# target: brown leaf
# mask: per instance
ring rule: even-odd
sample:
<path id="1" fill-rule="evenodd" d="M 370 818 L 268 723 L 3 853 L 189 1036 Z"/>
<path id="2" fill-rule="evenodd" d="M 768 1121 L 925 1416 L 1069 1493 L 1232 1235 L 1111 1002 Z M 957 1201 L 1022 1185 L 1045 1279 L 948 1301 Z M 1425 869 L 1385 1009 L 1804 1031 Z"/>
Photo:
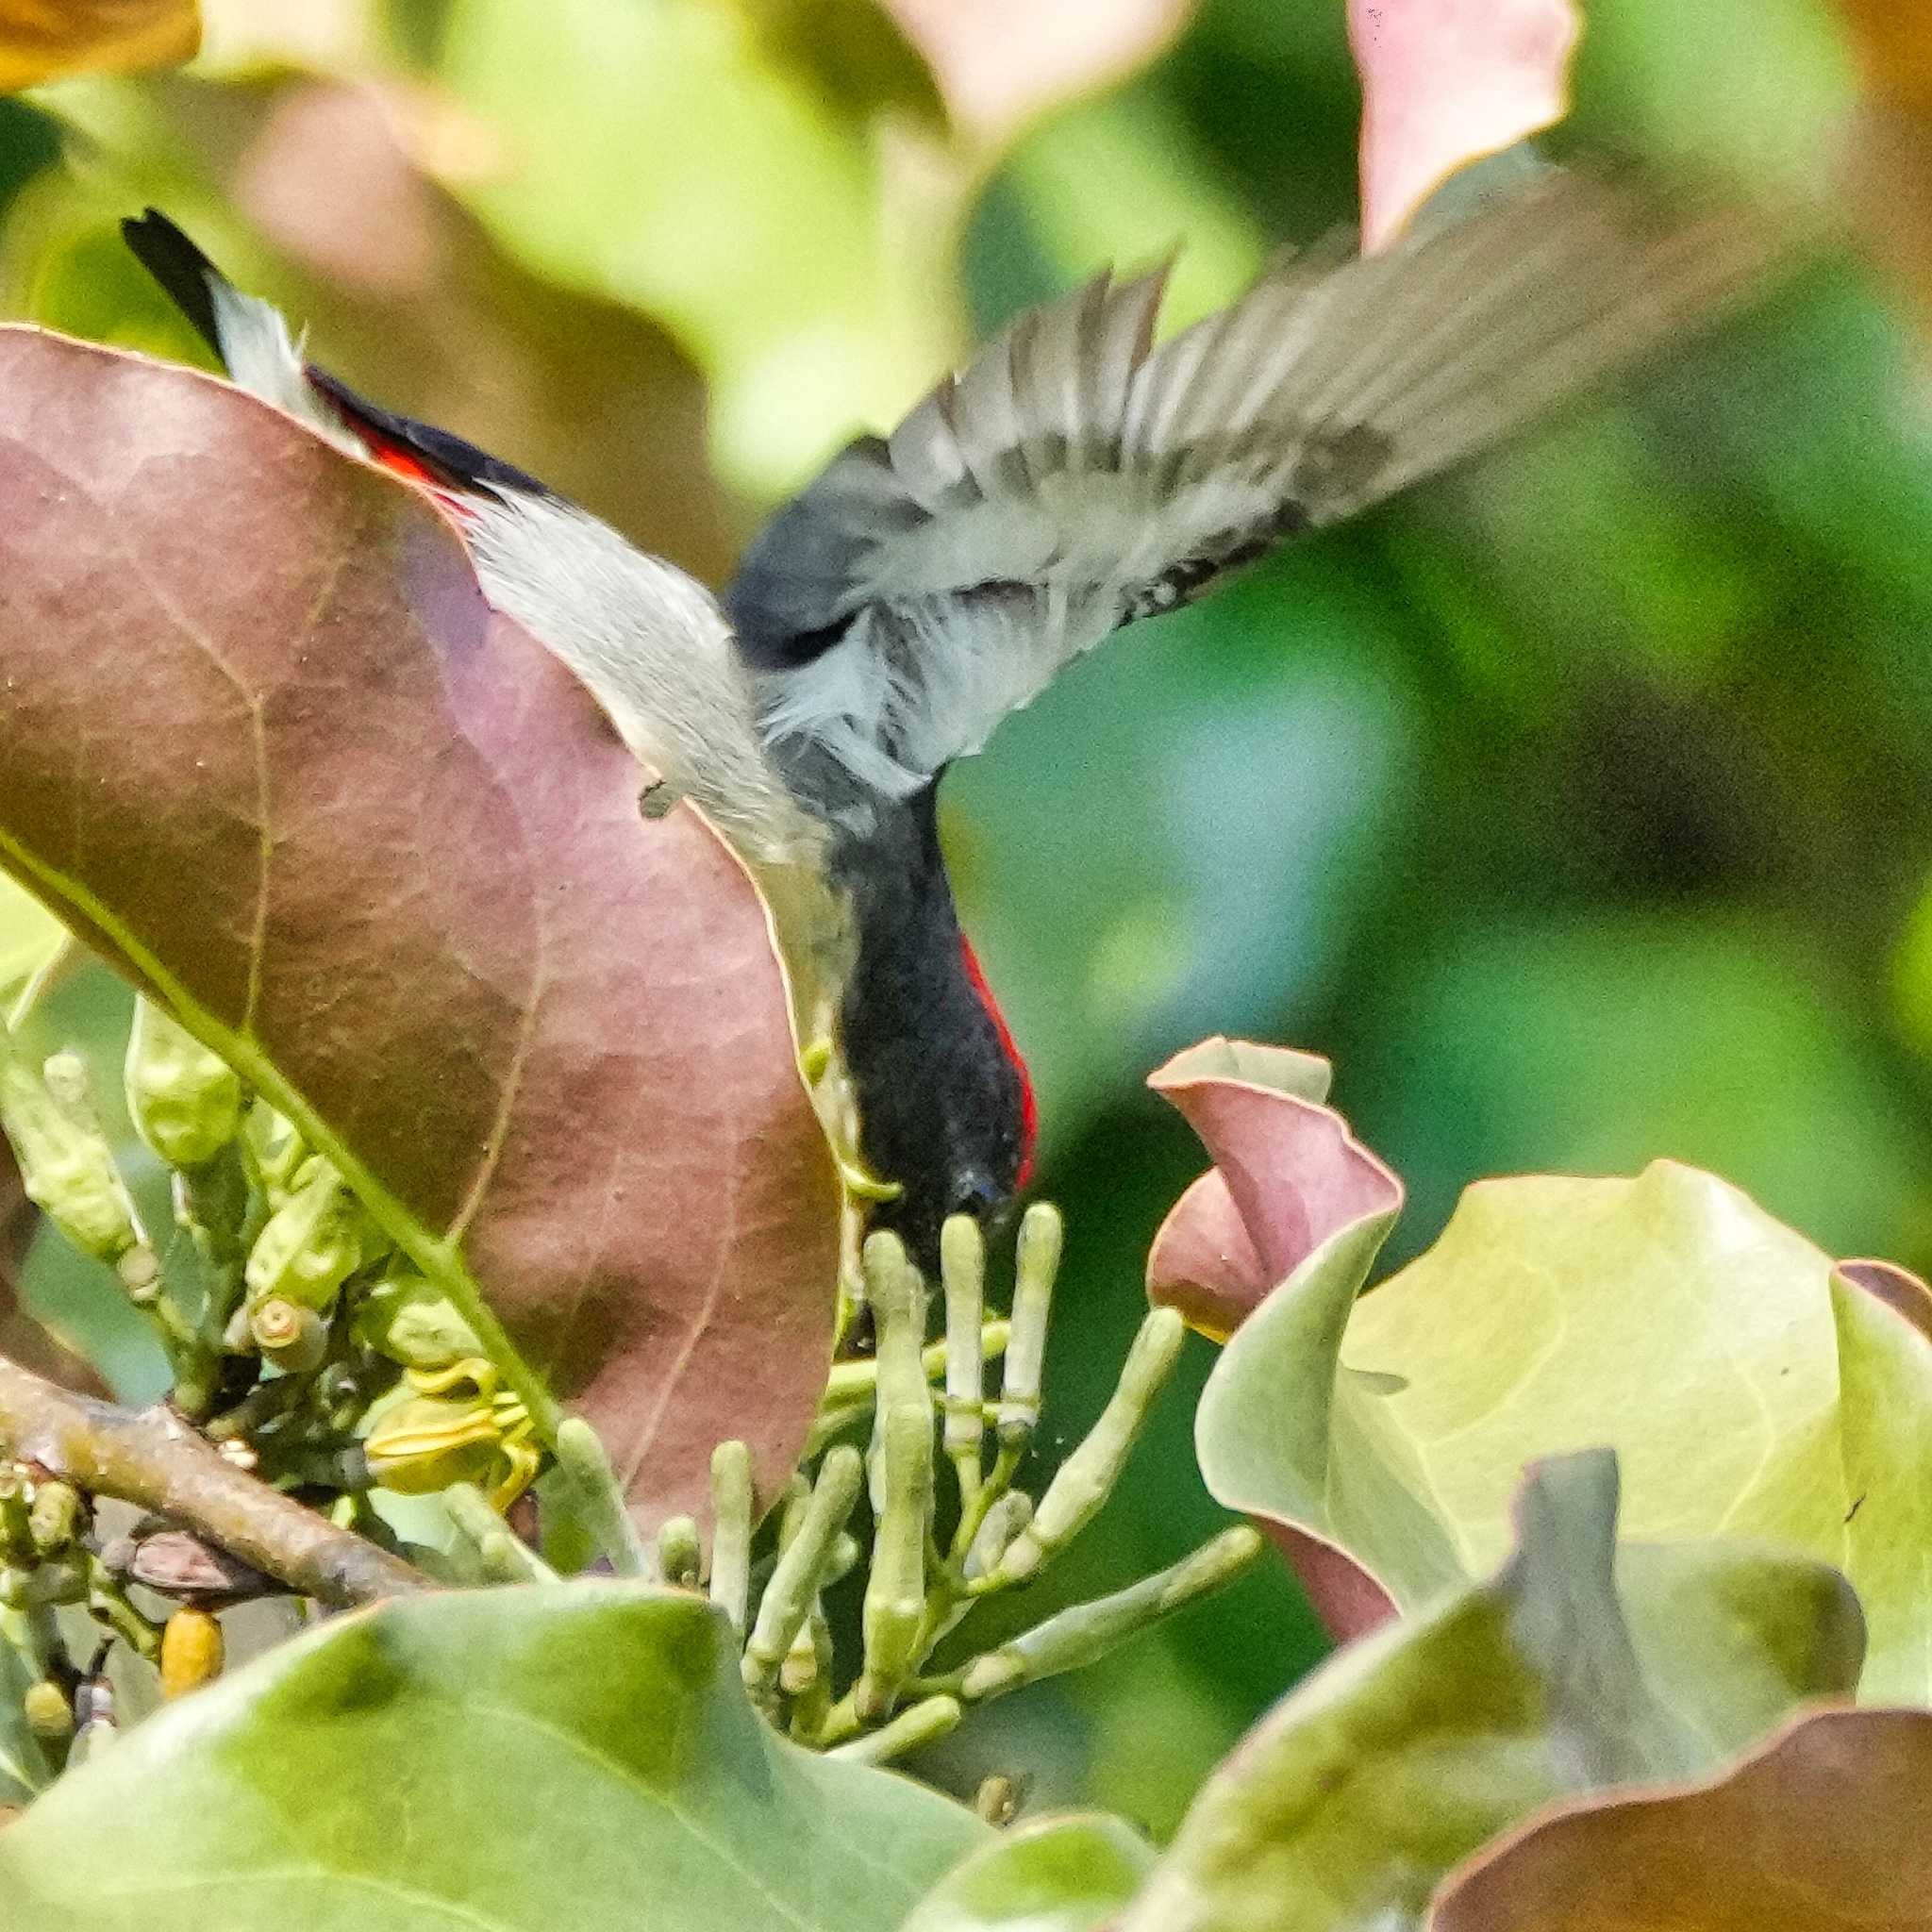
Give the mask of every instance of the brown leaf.
<path id="1" fill-rule="evenodd" d="M 1359 162 L 1363 248 L 1368 252 L 1386 245 L 1445 178 L 1468 162 L 1499 151 L 1559 119 L 1567 109 L 1568 67 L 1581 26 L 1573 0 L 1347 0 L 1347 27 L 1364 93 Z"/>
<path id="2" fill-rule="evenodd" d="M 13 92 L 62 75 L 92 72 L 124 72 L 191 59 L 200 44 L 201 27 L 195 0 L 0 0 L 0 92 Z"/>
<path id="3" fill-rule="evenodd" d="M 650 824 L 638 812 L 638 771 L 584 689 L 526 634 L 487 608 L 455 532 L 417 492 L 338 454 L 298 425 L 213 379 L 30 330 L 0 329 L 0 858 L 131 972 L 174 999 L 191 1024 L 297 1117 L 429 1273 L 466 1268 L 535 1362 L 604 1434 L 643 1519 L 701 1507 L 709 1449 L 720 1437 L 745 1437 L 767 1487 L 792 1467 L 827 1370 L 837 1241 L 834 1169 L 796 1071 L 783 987 L 758 897 L 735 859 L 689 809 Z"/>
<path id="4" fill-rule="evenodd" d="M 1147 1275 L 1149 1298 L 1179 1308 L 1193 1327 L 1223 1341 L 1272 1289 L 1337 1231 L 1367 1216 L 1398 1210 L 1404 1192 L 1397 1177 L 1354 1138 L 1341 1115 L 1307 1095 L 1318 1091 L 1307 1072 L 1314 1057 L 1216 1040 L 1178 1056 L 1149 1077 L 1149 1085 L 1178 1108 L 1205 1143 L 1216 1165 L 1191 1187 L 1166 1219 L 1150 1252 Z"/>
<path id="5" fill-rule="evenodd" d="M 1801 1719 L 1727 1775 L 1698 1788 L 1568 1806 L 1504 1840 L 1447 1882 L 1427 1921 L 1433 1932 L 1760 1932 L 1786 1927 L 1820 1932 L 1918 1932 L 1932 1927 L 1932 1713 L 1918 1710 L 1833 1709 Z"/>

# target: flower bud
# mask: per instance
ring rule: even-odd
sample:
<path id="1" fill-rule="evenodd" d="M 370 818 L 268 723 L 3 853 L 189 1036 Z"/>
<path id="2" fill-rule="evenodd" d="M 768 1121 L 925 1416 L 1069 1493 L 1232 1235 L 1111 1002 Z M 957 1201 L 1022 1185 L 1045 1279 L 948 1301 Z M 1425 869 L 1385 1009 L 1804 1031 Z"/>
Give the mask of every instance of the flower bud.
<path id="1" fill-rule="evenodd" d="M 75 1726 L 70 1700 L 58 1684 L 46 1679 L 42 1679 L 29 1685 L 22 1696 L 23 1711 L 29 1729 L 42 1741 L 58 1745 L 71 1737 Z"/>
<path id="2" fill-rule="evenodd" d="M 291 1192 L 262 1228 L 247 1259 L 245 1276 L 251 1305 L 274 1296 L 320 1309 L 328 1308 L 344 1280 L 364 1260 L 363 1229 L 364 1215 L 337 1170 L 318 1156 L 306 1162 Z"/>
<path id="3" fill-rule="evenodd" d="M 86 1526 L 86 1516 L 80 1496 L 71 1484 L 56 1479 L 48 1479 L 37 1483 L 28 1513 L 28 1532 L 35 1550 L 42 1556 L 51 1556 L 71 1546 Z"/>
<path id="4" fill-rule="evenodd" d="M 408 1368 L 435 1371 L 486 1354 L 480 1341 L 451 1301 L 421 1275 L 398 1269 L 356 1295 L 352 1327 L 354 1340 Z"/>
<path id="5" fill-rule="evenodd" d="M 44 1075 L 39 1077 L 0 1035 L 0 1122 L 12 1147 L 26 1193 L 75 1245 L 109 1264 L 147 1243 L 107 1140 L 94 1124 L 57 1099 Z M 47 1065 L 58 1070 L 58 1084 L 70 1087 L 78 1060 L 72 1055 L 55 1057 Z"/>
<path id="6" fill-rule="evenodd" d="M 248 1314 L 250 1334 L 264 1358 L 289 1374 L 304 1374 L 319 1365 L 326 1353 L 328 1325 L 317 1309 L 274 1295 L 255 1305 Z"/>
<path id="7" fill-rule="evenodd" d="M 225 1641 L 218 1618 L 208 1610 L 184 1607 L 172 1613 L 163 1630 L 159 1661 L 161 1694 L 166 1699 L 177 1698 L 211 1680 L 221 1673 L 225 1657 Z"/>
<path id="8" fill-rule="evenodd" d="M 195 1168 L 211 1160 L 235 1140 L 242 1126 L 242 1086 L 234 1072 L 159 1007 L 144 997 L 138 999 L 123 1071 L 129 1114 L 142 1140 L 171 1168 Z"/>

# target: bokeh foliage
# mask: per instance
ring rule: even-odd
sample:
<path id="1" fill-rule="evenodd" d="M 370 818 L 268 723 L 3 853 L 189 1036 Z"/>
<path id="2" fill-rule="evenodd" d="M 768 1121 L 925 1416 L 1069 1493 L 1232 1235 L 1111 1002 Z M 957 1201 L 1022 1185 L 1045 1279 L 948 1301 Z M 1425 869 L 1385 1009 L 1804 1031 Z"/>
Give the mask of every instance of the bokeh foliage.
<path id="1" fill-rule="evenodd" d="M 1773 307 L 1514 450 L 1303 547 L 1203 606 L 1144 627 L 1064 681 L 951 781 L 947 823 L 968 923 L 1038 1075 L 1048 1137 L 1043 1182 L 1074 1231 L 1050 1375 L 1068 1439 L 1099 1405 L 1140 1309 L 1139 1271 L 1158 1219 L 1200 1164 L 1191 1135 L 1137 1084 L 1170 1050 L 1214 1030 L 1295 1041 L 1336 1060 L 1340 1104 L 1411 1188 L 1393 1258 L 1425 1245 L 1469 1179 L 1515 1168 L 1630 1174 L 1660 1155 L 1713 1168 L 1828 1251 L 1932 1263 L 1932 556 L 1922 541 L 1932 477 L 1911 352 L 1881 292 L 1850 267 L 1820 270 Z M 362 389 L 496 447 L 713 579 L 766 504 L 850 430 L 890 418 L 973 333 L 1109 260 L 1142 263 L 1179 244 L 1176 318 L 1229 294 L 1275 242 L 1307 239 L 1352 215 L 1357 88 L 1336 0 L 1208 0 L 1174 48 L 1134 79 L 1039 119 L 1001 153 L 948 137 L 917 61 L 860 0 L 336 1 L 313 8 L 211 7 L 208 54 L 186 76 L 77 83 L 0 107 L 0 311 L 175 355 L 194 353 L 114 238 L 113 219 L 151 198 L 187 223 L 244 279 L 310 321 L 314 350 Z M 1289 1581 L 1258 1577 L 1103 1673 L 1016 1698 L 961 1737 L 952 1774 L 1036 1762 L 1045 1798 L 1080 1793 L 1166 1830 L 1186 1792 L 1319 1641 Z M 1850 60 L 1824 0 L 1597 0 L 1565 139 L 1783 180 L 1807 169 L 1848 101 Z M 1117 1502 L 1110 1547 L 1078 1553 L 1048 1587 L 1083 1595 L 1177 1556 L 1219 1519 L 1193 1470 L 1185 1374 Z M 121 1305 L 43 1249 L 32 1291 L 100 1339 Z M 97 1045 L 112 1034 L 125 996 L 84 975 L 38 1022 Z M 148 1374 L 125 1330 L 105 1366 L 130 1391 Z"/>

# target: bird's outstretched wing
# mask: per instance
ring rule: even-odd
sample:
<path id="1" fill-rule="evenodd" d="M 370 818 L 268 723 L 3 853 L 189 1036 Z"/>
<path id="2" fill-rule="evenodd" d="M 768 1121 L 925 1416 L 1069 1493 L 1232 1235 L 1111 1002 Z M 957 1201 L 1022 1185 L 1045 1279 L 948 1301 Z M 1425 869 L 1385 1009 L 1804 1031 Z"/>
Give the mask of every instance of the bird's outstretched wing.
<path id="1" fill-rule="evenodd" d="M 1068 300 L 1024 315 L 886 437 L 857 441 L 759 533 L 724 598 L 741 648 L 761 677 L 765 731 L 780 753 L 895 793 L 916 789 L 1118 626 L 1177 605 L 1299 530 L 1341 519 L 1491 442 L 1565 395 L 1693 325 L 1757 284 L 1769 254 L 1764 225 L 1739 213 L 1664 214 L 1620 182 L 1556 171 L 1472 214 L 1424 222 L 1389 251 L 1363 258 L 1334 243 L 1276 264 L 1233 305 L 1154 346 L 1162 275 L 1116 283 L 1104 275 Z"/>

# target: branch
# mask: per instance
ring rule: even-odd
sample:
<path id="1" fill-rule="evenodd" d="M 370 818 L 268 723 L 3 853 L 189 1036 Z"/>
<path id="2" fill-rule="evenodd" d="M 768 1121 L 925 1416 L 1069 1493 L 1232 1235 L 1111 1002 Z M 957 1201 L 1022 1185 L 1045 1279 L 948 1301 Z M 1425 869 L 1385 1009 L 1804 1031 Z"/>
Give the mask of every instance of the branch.
<path id="1" fill-rule="evenodd" d="M 303 1594 L 338 1607 L 432 1589 L 432 1581 L 410 1565 L 236 1468 L 164 1405 L 139 1413 L 65 1391 L 0 1357 L 0 1446 L 15 1457 L 35 1462 L 83 1491 L 134 1503 L 193 1529 Z"/>

